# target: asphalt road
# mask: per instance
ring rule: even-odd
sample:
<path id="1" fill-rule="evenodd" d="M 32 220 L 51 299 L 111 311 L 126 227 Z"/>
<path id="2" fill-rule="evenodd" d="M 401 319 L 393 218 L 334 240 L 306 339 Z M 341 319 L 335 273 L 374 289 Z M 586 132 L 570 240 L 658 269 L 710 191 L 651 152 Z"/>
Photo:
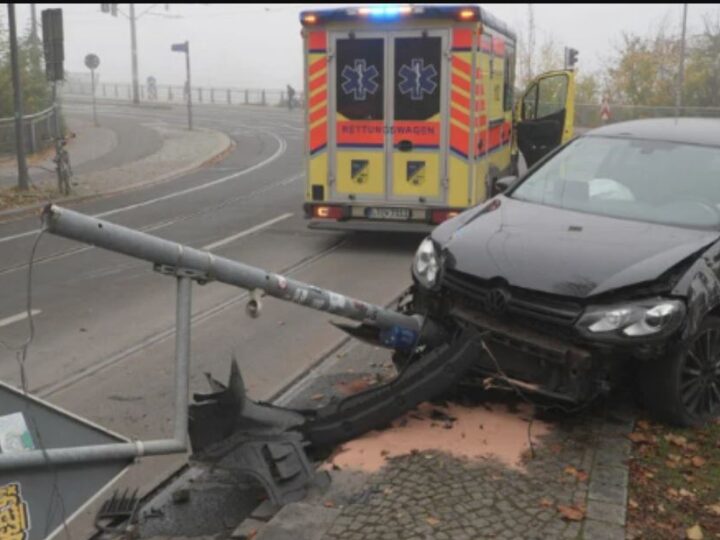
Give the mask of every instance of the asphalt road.
<path id="1" fill-rule="evenodd" d="M 301 207 L 304 189 L 302 120 L 299 112 L 254 108 L 198 107 L 195 112 L 196 125 L 228 132 L 237 146 L 222 162 L 165 183 L 74 206 L 77 210 L 199 248 L 220 242 L 213 252 L 383 305 L 409 285 L 409 264 L 420 237 L 338 233 L 307 230 Z M 30 390 L 62 407 L 131 438 L 160 438 L 172 435 L 175 289 L 173 279 L 154 273 L 149 264 L 46 234 L 40 241 L 33 273 L 32 303 L 35 315 L 35 338 L 29 350 L 27 369 Z M 219 283 L 193 288 L 192 366 L 191 391 L 207 391 L 204 371 L 225 379 L 232 355 L 237 358 L 252 397 L 267 400 L 340 344 L 344 335 L 327 323 L 330 316 L 271 299 L 266 301 L 263 316 L 255 321 L 245 315 L 245 292 Z M 36 216 L 0 224 L 0 340 L 21 343 L 27 334 L 27 322 L 18 319 L 25 309 L 28 256 L 40 222 Z M 148 490 L 174 470 L 184 457 L 148 458 L 133 467 L 121 482 Z M 127 106 L 100 105 L 100 118 L 157 120 L 184 125 L 185 109 L 138 109 Z M 0 348 L 0 380 L 18 383 L 20 377 L 14 354 Z M 76 524 L 77 537 L 82 537 L 89 522 L 81 517 Z"/>

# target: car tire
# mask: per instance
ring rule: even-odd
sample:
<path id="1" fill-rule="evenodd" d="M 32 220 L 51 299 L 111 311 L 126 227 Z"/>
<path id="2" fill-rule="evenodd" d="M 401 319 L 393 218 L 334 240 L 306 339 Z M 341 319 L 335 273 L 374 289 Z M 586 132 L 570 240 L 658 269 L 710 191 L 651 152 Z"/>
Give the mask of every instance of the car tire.
<path id="1" fill-rule="evenodd" d="M 645 405 L 649 412 L 662 421 L 681 427 L 699 427 L 720 416 L 720 317 L 707 316 L 693 337 L 672 350 L 660 359 L 648 361 L 644 368 L 638 374 Z"/>

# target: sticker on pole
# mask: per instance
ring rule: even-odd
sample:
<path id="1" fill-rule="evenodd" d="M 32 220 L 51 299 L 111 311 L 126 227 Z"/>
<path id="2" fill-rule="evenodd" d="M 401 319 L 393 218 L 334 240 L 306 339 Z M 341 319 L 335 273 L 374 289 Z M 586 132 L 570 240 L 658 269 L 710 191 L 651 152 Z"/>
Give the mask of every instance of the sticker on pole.
<path id="1" fill-rule="evenodd" d="M 3 454 L 26 451 L 35 449 L 32 436 L 22 413 L 19 412 L 7 415 L 0 416 L 0 453 Z"/>
<path id="2" fill-rule="evenodd" d="M 0 540 L 27 540 L 30 527 L 30 518 L 28 506 L 22 495 L 20 483 L 11 483 L 4 485 L 0 485 Z"/>

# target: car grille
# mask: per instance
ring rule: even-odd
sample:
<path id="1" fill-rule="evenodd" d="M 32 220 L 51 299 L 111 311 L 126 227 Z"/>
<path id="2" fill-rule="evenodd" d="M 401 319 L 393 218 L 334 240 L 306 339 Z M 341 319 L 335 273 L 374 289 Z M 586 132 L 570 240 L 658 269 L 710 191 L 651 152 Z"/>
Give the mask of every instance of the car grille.
<path id="1" fill-rule="evenodd" d="M 582 312 L 582 306 L 578 303 L 565 300 L 558 296 L 510 287 L 505 288 L 508 294 L 505 314 L 500 315 L 489 306 L 490 295 L 493 290 L 497 288 L 495 284 L 455 270 L 445 270 L 442 285 L 452 298 L 460 301 L 466 306 L 472 309 L 476 309 L 492 317 L 511 316 L 515 321 L 519 318 L 528 325 L 540 328 L 556 327 L 564 327 L 569 330 Z"/>

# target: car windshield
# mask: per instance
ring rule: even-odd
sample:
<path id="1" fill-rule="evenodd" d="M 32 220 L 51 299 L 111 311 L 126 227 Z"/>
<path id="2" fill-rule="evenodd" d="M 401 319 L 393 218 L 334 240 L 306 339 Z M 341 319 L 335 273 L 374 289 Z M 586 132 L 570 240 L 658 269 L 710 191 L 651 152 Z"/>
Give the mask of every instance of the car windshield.
<path id="1" fill-rule="evenodd" d="M 511 198 L 594 214 L 696 228 L 720 228 L 720 148 L 658 141 L 589 136 L 578 139 L 550 159 L 527 178 L 510 194 Z"/>

